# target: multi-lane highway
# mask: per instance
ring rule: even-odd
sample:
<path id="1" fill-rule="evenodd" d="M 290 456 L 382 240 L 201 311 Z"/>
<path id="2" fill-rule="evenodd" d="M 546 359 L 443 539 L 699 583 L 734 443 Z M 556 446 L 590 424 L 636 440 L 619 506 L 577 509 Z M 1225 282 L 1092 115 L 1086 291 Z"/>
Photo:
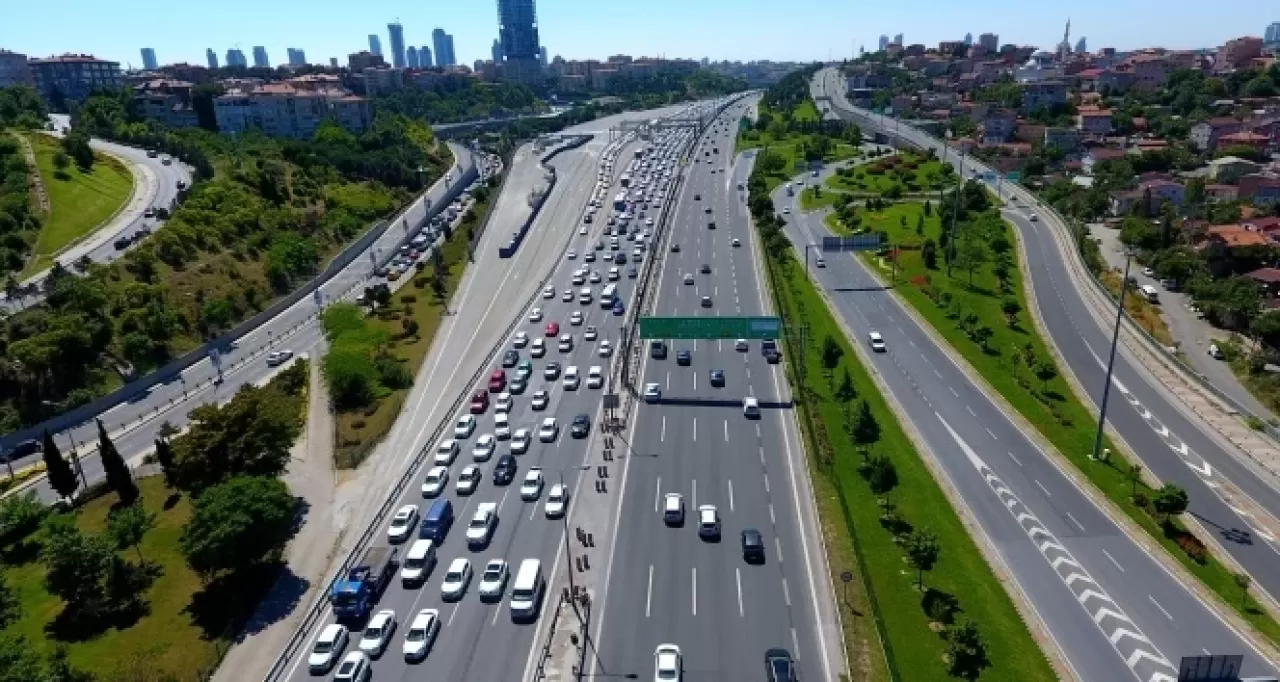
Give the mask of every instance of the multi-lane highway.
<path id="1" fill-rule="evenodd" d="M 611 265 L 602 258 L 612 250 L 596 250 L 610 209 L 602 207 L 591 225 L 581 222 L 587 200 L 596 197 L 607 207 L 622 163 L 604 172 L 598 162 L 618 152 L 624 159 L 634 151 L 634 140 L 629 137 L 615 144 L 590 143 L 580 151 L 567 152 L 552 163 L 560 180 L 513 259 L 496 259 L 496 247 L 515 226 L 497 223 L 489 227 L 453 305 L 457 307 L 423 369 L 425 390 L 410 395 L 405 414 L 389 437 L 378 472 L 398 476 L 423 446 L 434 452 L 439 442 L 428 434 L 442 421 L 449 425 L 440 438 L 452 437 L 455 420 L 469 409 L 465 404 L 455 411 L 448 403 L 483 386 L 490 370 L 498 368 L 501 354 L 490 354 L 494 342 L 533 363 L 528 388 L 511 398 L 510 429 L 528 428 L 533 437 L 528 452 L 516 456 L 517 472 L 511 485 L 496 485 L 491 475 L 498 458 L 510 451 L 510 441 L 500 440 L 492 457 L 473 462 L 472 449 L 482 434 L 494 433 L 497 395 L 477 420 L 476 431 L 463 439 L 443 497 L 453 502 L 456 522 L 438 550 L 438 563 L 423 586 L 407 588 L 397 582 L 381 597 L 378 608 L 395 609 L 401 628 L 388 652 L 373 663 L 374 679 L 415 679 L 427 674 L 445 679 L 517 680 L 525 675 L 537 627 L 511 620 L 505 600 L 483 604 L 476 595 L 481 572 L 492 557 L 506 559 L 514 576 L 523 558 L 539 558 L 549 579 L 555 573 L 564 521 L 546 518 L 545 496 L 562 478 L 575 498 L 581 463 L 597 435 L 602 388 L 589 388 L 587 374 L 596 366 L 607 376 L 613 357 L 599 354 L 604 339 L 617 348 L 622 317 L 600 304 L 600 292 L 611 283 L 628 309 L 636 280 L 628 276 L 633 263 Z M 444 626 L 424 663 L 407 664 L 401 653 L 402 635 L 418 609 L 438 608 Z M 496 503 L 498 522 L 487 548 L 472 552 L 464 538 L 465 527 L 480 503 Z M 457 557 L 469 559 L 474 575 L 465 596 L 454 603 L 441 597 L 442 576 Z M 292 680 L 308 677 L 304 659 L 318 626 L 304 632 L 306 645 L 291 653 L 281 672 Z M 534 465 L 542 468 L 545 484 L 538 501 L 523 501 L 518 491 L 525 475 Z M 431 456 L 393 508 L 409 502 L 425 510 L 431 501 L 423 499 L 419 485 L 431 463 Z M 484 475 L 474 494 L 458 495 L 455 484 L 464 467 L 475 463 Z M 539 425 L 546 417 L 555 417 L 560 431 L 550 443 L 538 440 Z M 577 415 L 587 415 L 592 428 L 586 438 L 571 438 L 569 425 Z M 574 338 L 571 350 L 560 351 L 558 338 L 546 336 L 550 322 Z M 575 366 L 582 380 L 576 389 L 563 384 L 563 373 Z M 547 406 L 535 410 L 532 400 L 536 391 L 546 391 Z M 535 339 L 547 344 L 545 357 L 531 357 Z M 593 291 L 592 301 L 584 304 L 577 295 L 584 285 Z M 476 384 L 467 377 L 478 362 L 484 370 Z M 582 285 L 572 283 L 574 270 L 587 268 Z M 370 485 L 373 501 L 388 486 Z M 551 362 L 560 363 L 560 375 L 546 373 Z M 517 333 L 527 334 L 529 342 L 516 347 Z M 672 149 L 689 132 L 676 132 Z M 556 595 L 550 594 L 543 609 L 550 610 Z M 610 281 L 609 269 L 617 267 L 617 281 Z M 574 312 L 583 315 L 580 325 L 571 321 Z M 595 339 L 586 339 L 589 327 L 594 327 Z M 518 368 L 506 367 L 508 381 Z M 629 257 L 633 243 L 624 240 Z M 595 122 L 605 129 L 612 121 Z"/>
<path id="2" fill-rule="evenodd" d="M 681 647 L 687 679 L 736 681 L 763 678 L 765 651 L 784 648 L 799 662 L 800 679 L 835 680 L 845 667 L 809 486 L 804 455 L 781 365 L 766 364 L 758 340 L 739 347 L 734 339 L 670 341 L 665 359 L 652 359 L 647 343 L 638 388 L 657 383 L 662 399 L 639 404 L 627 441 L 622 497 L 604 596 L 590 671 L 649 679 L 657 645 L 669 642 Z M 737 120 L 743 115 L 746 103 L 732 107 L 695 151 L 699 163 L 690 165 L 672 228 L 661 249 L 662 271 L 650 314 L 657 316 L 755 316 L 771 314 L 758 246 L 749 226 L 742 190 L 751 169 L 750 158 L 731 159 Z M 748 528 L 760 532 L 766 549 L 763 562 L 744 561 L 740 534 Z M 699 537 L 699 506 L 714 505 L 722 529 L 718 540 Z M 687 520 L 672 527 L 664 522 L 665 497 L 681 495 Z M 759 419 L 744 417 L 744 398 L 752 395 L 761 403 Z M 723 373 L 723 385 L 712 382 L 712 372 Z"/>
<path id="3" fill-rule="evenodd" d="M 1109 424 L 1155 478 L 1177 483 L 1189 492 L 1190 513 L 1253 578 L 1254 585 L 1273 597 L 1280 595 L 1280 544 L 1274 530 L 1280 526 L 1280 483 L 1194 417 L 1122 346 L 1117 354 L 1107 418 Z M 1035 197 L 1015 184 L 1004 183 L 1003 197 L 1016 196 L 1003 213 L 1017 228 L 1024 244 L 1035 300 L 1053 343 L 1095 406 L 1100 405 L 1111 338 L 1111 320 L 1101 321 L 1092 312 L 1078 287 L 1089 286 L 1071 274 L 1062 244 L 1051 231 L 1067 229 L 1053 224 L 1055 217 L 1047 211 L 1038 211 Z M 815 80 L 814 88 L 831 96 L 837 114 L 857 117 L 864 125 L 877 126 L 880 118 L 847 104 L 842 83 L 833 69 L 827 69 Z M 943 154 L 941 142 L 915 129 L 889 121 L 889 128 L 911 144 Z M 952 152 L 945 158 L 967 177 L 991 170 Z M 1028 219 L 1038 212 L 1037 221 Z"/>
<path id="4" fill-rule="evenodd" d="M 826 267 L 809 270 L 855 342 L 866 346 L 869 331 L 881 332 L 889 349 L 869 355 L 874 369 L 912 420 L 914 427 L 942 467 L 1026 599 L 1079 679 L 1138 679 L 1147 681 L 1176 679 L 1179 658 L 1208 652 L 1244 654 L 1246 674 L 1273 674 L 1276 666 L 1163 565 L 1170 558 L 1150 554 L 1096 506 L 1091 491 L 1083 490 L 964 373 L 890 293 L 884 290 L 861 262 L 848 255 L 828 255 Z M 793 209 L 785 230 L 797 248 L 818 243 L 829 232 L 817 215 L 800 212 L 797 199 L 778 191 L 774 203 Z"/>

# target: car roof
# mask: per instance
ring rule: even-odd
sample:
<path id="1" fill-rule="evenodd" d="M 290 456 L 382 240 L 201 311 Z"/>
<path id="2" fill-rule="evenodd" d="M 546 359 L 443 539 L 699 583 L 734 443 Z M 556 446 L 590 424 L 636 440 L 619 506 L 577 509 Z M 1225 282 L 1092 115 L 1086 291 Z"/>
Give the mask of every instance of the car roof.
<path id="1" fill-rule="evenodd" d="M 347 629 L 344 625 L 336 623 L 332 623 L 325 628 L 317 639 L 317 641 L 322 641 L 331 642 L 336 640 L 340 633 Z"/>

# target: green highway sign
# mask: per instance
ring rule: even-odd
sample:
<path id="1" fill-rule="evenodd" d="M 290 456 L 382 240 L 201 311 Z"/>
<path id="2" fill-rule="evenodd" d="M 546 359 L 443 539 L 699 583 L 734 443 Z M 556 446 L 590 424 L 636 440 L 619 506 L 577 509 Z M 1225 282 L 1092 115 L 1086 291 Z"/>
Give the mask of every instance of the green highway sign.
<path id="1" fill-rule="evenodd" d="M 779 339 L 782 333 L 781 319 L 777 317 L 709 317 L 641 317 L 639 321 L 640 327 L 640 336 L 644 339 Z"/>
<path id="2" fill-rule="evenodd" d="M 1016 182 L 1020 181 L 1021 173 L 1017 171 L 1011 171 L 1005 174 L 1005 179 L 1009 181 Z"/>

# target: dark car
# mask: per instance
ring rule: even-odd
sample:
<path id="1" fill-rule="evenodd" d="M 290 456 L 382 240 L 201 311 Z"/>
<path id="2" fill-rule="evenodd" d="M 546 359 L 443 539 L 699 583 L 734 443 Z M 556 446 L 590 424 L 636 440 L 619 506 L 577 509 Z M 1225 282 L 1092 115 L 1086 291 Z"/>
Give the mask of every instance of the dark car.
<path id="1" fill-rule="evenodd" d="M 41 442 L 34 439 L 28 439 L 15 444 L 8 452 L 0 453 L 0 461 L 13 461 L 31 455 L 42 452 L 42 446 Z"/>
<path id="2" fill-rule="evenodd" d="M 748 563 L 763 563 L 765 560 L 765 550 L 762 536 L 758 530 L 751 528 L 747 528 L 741 532 L 741 538 L 743 557 Z"/>
<path id="3" fill-rule="evenodd" d="M 616 316 L 622 316 L 625 312 L 625 307 L 620 298 L 615 300 L 612 307 L 612 314 Z"/>
<path id="4" fill-rule="evenodd" d="M 700 200 L 701 198 L 700 193 L 696 193 L 694 199 L 696 200 Z"/>
<path id="5" fill-rule="evenodd" d="M 725 375 L 723 370 L 717 369 L 712 369 L 710 372 L 710 383 L 712 387 L 725 387 Z"/>
<path id="6" fill-rule="evenodd" d="M 716 229 L 716 225 L 715 221 L 709 221 L 708 224 L 708 229 L 712 230 Z"/>
<path id="7" fill-rule="evenodd" d="M 638 271 L 636 267 L 631 267 L 628 271 L 628 278 L 634 279 L 638 277 Z"/>
<path id="8" fill-rule="evenodd" d="M 672 244 L 670 248 L 671 252 L 677 253 L 680 252 L 680 247 L 678 243 L 674 243 L 676 244 Z"/>
<path id="9" fill-rule="evenodd" d="M 690 351 L 686 350 L 677 351 L 677 364 L 681 366 L 687 366 L 691 364 L 692 355 Z"/>
<path id="10" fill-rule="evenodd" d="M 517 471 L 517 462 L 515 458 L 512 454 L 508 453 L 500 456 L 493 471 L 493 481 L 495 485 L 506 485 L 511 483 L 515 476 Z"/>
<path id="11" fill-rule="evenodd" d="M 620 251 L 615 254 L 614 259 L 615 264 L 622 265 L 627 263 L 627 257 L 625 253 Z"/>
<path id="12" fill-rule="evenodd" d="M 584 438 L 588 436 L 590 429 L 590 417 L 586 414 L 578 414 L 572 420 L 570 428 L 570 433 L 573 438 Z"/>
<path id="13" fill-rule="evenodd" d="M 797 680 L 795 669 L 795 663 L 790 654 L 785 649 L 770 649 L 765 652 L 766 673 L 768 682 L 793 682 Z"/>
<path id="14" fill-rule="evenodd" d="M 700 272 L 703 274 L 710 274 L 712 270 L 710 265 L 705 263 L 701 265 Z"/>
<path id="15" fill-rule="evenodd" d="M 713 211 L 711 206 L 707 206 L 705 209 L 705 213 L 710 215 Z"/>
<path id="16" fill-rule="evenodd" d="M 516 366 L 519 361 L 519 353 L 514 350 L 508 350 L 503 354 L 502 366 L 507 368 Z"/>
<path id="17" fill-rule="evenodd" d="M 653 340 L 650 344 L 650 356 L 654 359 L 665 359 L 667 355 L 667 347 L 664 341 L 658 340 Z"/>

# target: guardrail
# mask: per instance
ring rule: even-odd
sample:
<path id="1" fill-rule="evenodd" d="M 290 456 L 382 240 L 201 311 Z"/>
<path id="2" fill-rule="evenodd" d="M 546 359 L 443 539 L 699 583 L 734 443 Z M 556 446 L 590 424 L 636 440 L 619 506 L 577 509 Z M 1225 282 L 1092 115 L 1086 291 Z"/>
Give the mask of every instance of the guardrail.
<path id="1" fill-rule="evenodd" d="M 529 216 L 513 234 L 507 243 L 499 246 L 499 257 L 504 258 L 509 258 L 515 255 L 539 214 L 543 205 L 558 181 L 558 177 L 555 173 L 553 168 L 548 167 L 552 173 L 546 189 L 538 199 L 537 204 L 533 206 Z M 590 140 L 592 136 L 584 135 L 554 149 L 540 158 L 539 163 L 543 167 L 562 152 L 580 147 Z"/>
<path id="2" fill-rule="evenodd" d="M 160 384 L 176 380 L 181 373 L 207 357 L 212 349 L 225 347 L 232 341 L 253 331 L 313 292 L 349 265 L 385 233 L 396 219 L 379 222 L 327 264 L 322 272 L 291 293 L 237 326 L 143 377 L 128 383 L 110 394 L 38 424 L 0 437 L 0 452 L 7 452 L 17 443 L 28 439 L 37 438 L 46 430 L 55 433 L 74 428 L 119 405 L 127 402 Z M 474 161 L 446 190 L 445 194 L 426 208 L 425 219 L 429 218 L 459 195 L 477 174 Z M 410 237 L 408 232 L 397 245 L 407 242 Z M 393 248 L 387 259 L 395 254 Z"/>
<path id="3" fill-rule="evenodd" d="M 1201 388 L 1210 393 L 1233 412 L 1249 421 L 1252 428 L 1261 425 L 1260 430 L 1272 439 L 1280 440 L 1280 429 L 1265 418 L 1254 413 L 1214 385 L 1167 347 L 1162 344 L 1125 310 L 1123 314 L 1126 329 L 1148 349 Z M 1088 228 L 1078 221 L 1066 218 L 1052 205 L 1044 202 L 1035 194 L 1018 183 L 1008 182 L 1011 193 L 1017 195 L 1024 201 L 1037 206 L 1052 219 L 1064 227 L 1073 243 L 1074 257 L 1072 266 L 1086 274 L 1086 279 L 1097 294 L 1102 296 L 1114 306 L 1119 306 L 1118 296 L 1111 292 L 1093 271 L 1084 262 L 1083 243 L 1088 237 Z M 874 116 L 856 111 L 842 110 L 857 118 L 868 121 L 872 127 L 884 127 L 882 123 L 876 123 Z M 906 128 L 909 133 L 929 137 L 926 133 L 912 126 L 898 123 Z M 912 140 L 902 137 L 901 133 L 891 133 L 885 132 L 918 148 L 922 146 Z M 988 171 L 989 167 L 975 159 L 972 166 Z"/>

